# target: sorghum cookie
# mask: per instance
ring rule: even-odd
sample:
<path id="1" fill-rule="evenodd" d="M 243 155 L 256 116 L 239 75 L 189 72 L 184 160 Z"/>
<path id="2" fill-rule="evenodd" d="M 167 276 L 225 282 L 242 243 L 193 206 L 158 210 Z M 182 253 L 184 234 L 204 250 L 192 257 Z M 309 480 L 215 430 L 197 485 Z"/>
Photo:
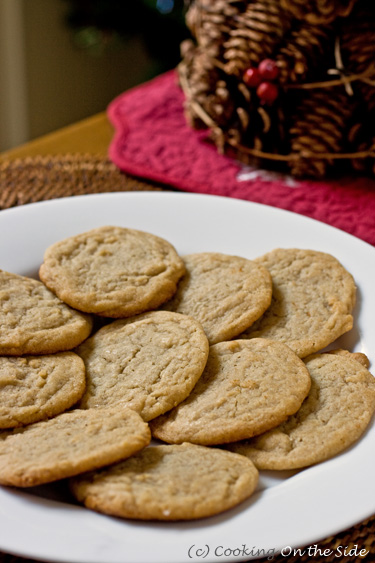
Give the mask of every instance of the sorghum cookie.
<path id="1" fill-rule="evenodd" d="M 0 357 L 0 428 L 10 428 L 24 425 L 49 418 L 61 413 L 75 404 L 83 395 L 85 388 L 85 367 L 81 358 L 73 352 L 64 352 L 45 356 L 5 357 Z"/>
<path id="2" fill-rule="evenodd" d="M 270 271 L 273 282 L 273 296 L 271 305 L 262 317 L 239 337 L 244 338 L 263 337 L 281 341 L 288 344 L 300 357 L 305 357 L 322 349 L 353 327 L 352 311 L 355 303 L 356 289 L 353 278 L 335 257 L 319 251 L 298 249 L 276 249 L 255 260 Z"/>
<path id="3" fill-rule="evenodd" d="M 251 325 L 267 309 L 271 302 L 272 292 L 272 283 L 270 274 L 264 267 L 250 260 L 240 257 L 217 253 L 206 252 L 193 254 L 183 257 L 186 268 L 186 274 L 180 282 L 175 296 L 161 308 L 189 315 L 200 321 L 211 344 L 232 339 Z"/>
<path id="4" fill-rule="evenodd" d="M 251 459 L 259 469 L 279 470 L 300 468 L 321 462 L 339 453 L 352 444 L 363 434 L 370 421 L 375 409 L 375 379 L 365 367 L 353 357 L 340 354 L 315 354 L 304 360 L 311 376 L 312 383 L 310 392 L 299 411 L 278 427 L 250 440 L 230 445 L 230 449 Z"/>
<path id="5" fill-rule="evenodd" d="M 152 446 L 123 462 L 107 469 L 77 477 L 71 480 L 71 488 L 77 499 L 90 509 L 125 518 L 147 520 L 188 520 L 211 516 L 231 508 L 251 496 L 256 487 L 258 479 L 258 472 L 252 463 L 244 457 L 223 450 L 203 447 L 186 443 L 181 445 L 163 446 Z"/>
<path id="6" fill-rule="evenodd" d="M 74 310 L 60 300 L 38 280 L 0 270 L 0 355 L 47 354 L 73 349 L 89 336 L 92 328 L 92 320 L 90 316 Z"/>
<path id="7" fill-rule="evenodd" d="M 150 433 L 147 425 L 138 414 L 129 409 L 113 408 L 108 409 L 76 410 L 61 414 L 49 420 L 35 423 L 12 431 L 0 433 L 0 484 L 25 487 L 38 485 L 69 477 L 117 462 L 137 452 L 150 443 Z"/>
<path id="8" fill-rule="evenodd" d="M 81 408 L 89 408 L 120 403 L 137 411 L 147 421 L 167 411 L 187 397 L 203 372 L 208 356 L 208 341 L 200 324 L 189 316 L 163 311 L 154 311 L 127 319 L 114 321 L 101 329 L 78 348 L 77 352 L 83 359 L 86 367 L 87 381 L 87 389 L 80 403 Z"/>
<path id="9" fill-rule="evenodd" d="M 176 284 L 185 271 L 183 262 L 172 245 L 165 240 L 152 234 L 136 230 L 112 226 L 103 226 L 63 240 L 47 248 L 39 274 L 42 281 L 65 302 L 79 310 L 115 318 L 126 317 L 156 308 L 172 296 L 176 290 Z"/>
<path id="10" fill-rule="evenodd" d="M 299 409 L 310 388 L 310 376 L 304 363 L 289 347 L 281 343 L 263 339 L 253 339 L 248 341 L 240 340 L 220 343 L 211 346 L 207 365 L 200 379 L 187 399 L 168 413 L 152 421 L 150 425 L 153 436 L 169 443 L 180 443 L 186 441 L 203 445 L 215 445 L 244 439 L 261 433 L 277 425 Z"/>

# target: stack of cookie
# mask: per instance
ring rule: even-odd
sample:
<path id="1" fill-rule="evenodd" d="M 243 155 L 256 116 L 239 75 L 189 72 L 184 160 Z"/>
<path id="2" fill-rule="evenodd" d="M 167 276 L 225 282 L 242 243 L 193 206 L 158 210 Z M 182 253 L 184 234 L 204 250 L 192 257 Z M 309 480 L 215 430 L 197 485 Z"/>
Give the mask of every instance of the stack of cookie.
<path id="1" fill-rule="evenodd" d="M 352 328 L 356 288 L 351 274 L 331 255 L 311 250 L 278 249 L 254 260 L 207 251 L 181 258 L 169 242 L 146 232 L 116 227 L 101 227 L 56 243 L 46 250 L 38 281 L 0 270 L 0 484 L 24 487 L 70 478 L 72 494 L 89 508 L 125 518 L 171 520 L 202 518 L 227 510 L 249 497 L 255 491 L 260 469 L 295 469 L 323 461 L 348 447 L 364 433 L 375 409 L 375 384 L 364 355 L 342 351 L 317 353 Z M 151 438 L 164 442 L 150 445 Z"/>

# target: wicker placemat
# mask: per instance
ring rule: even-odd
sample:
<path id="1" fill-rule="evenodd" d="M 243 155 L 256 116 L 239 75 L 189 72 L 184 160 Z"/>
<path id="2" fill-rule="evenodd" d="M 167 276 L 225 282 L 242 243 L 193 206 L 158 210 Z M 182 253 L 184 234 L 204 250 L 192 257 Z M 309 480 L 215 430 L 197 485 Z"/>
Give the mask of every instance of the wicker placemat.
<path id="1" fill-rule="evenodd" d="M 37 157 L 0 162 L 0 210 L 27 203 L 74 195 L 120 191 L 141 191 L 166 189 L 160 185 L 140 180 L 124 174 L 117 169 L 110 161 L 98 156 L 76 154 L 50 157 Z M 274 563 L 320 562 L 328 563 L 341 562 L 350 563 L 364 560 L 368 563 L 375 561 L 375 515 L 370 518 L 315 545 L 305 547 L 295 554 L 286 548 L 283 555 L 277 555 L 272 559 Z M 34 560 L 23 558 L 0 552 L 0 563 L 34 563 Z M 361 551 L 367 555 L 361 557 Z M 345 491 L 343 482 L 343 496 Z M 346 509 L 350 512 L 350 505 Z M 22 545 L 22 537 L 19 544 Z"/>
<path id="2" fill-rule="evenodd" d="M 73 155 L 31 157 L 27 158 L 0 162 L 0 209 L 4 209 L 33 202 L 68 196 L 119 191 L 137 191 L 158 190 L 162 189 L 155 183 L 142 181 L 125 175 L 111 162 L 99 156 L 72 154 Z"/>

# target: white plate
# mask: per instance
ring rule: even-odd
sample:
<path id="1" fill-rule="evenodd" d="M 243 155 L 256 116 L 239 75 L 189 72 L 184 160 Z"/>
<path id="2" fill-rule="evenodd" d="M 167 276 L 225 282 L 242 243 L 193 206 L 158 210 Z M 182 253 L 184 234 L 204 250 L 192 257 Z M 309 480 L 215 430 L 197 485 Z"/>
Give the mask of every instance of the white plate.
<path id="1" fill-rule="evenodd" d="M 148 523 L 125 521 L 98 514 L 64 501 L 65 485 L 56 484 L 29 491 L 0 488 L 0 549 L 20 555 L 53 561 L 81 563 L 183 563 L 203 559 L 207 562 L 250 560 L 259 553 L 269 556 L 278 550 L 312 545 L 321 539 L 353 525 L 375 513 L 375 481 L 372 474 L 375 461 L 375 434 L 373 424 L 365 436 L 352 448 L 331 460 L 300 472 L 277 475 L 265 472 L 261 477 L 259 491 L 248 502 L 219 516 L 191 523 Z M 356 309 L 356 328 L 340 340 L 339 345 L 363 352 L 374 362 L 375 336 L 375 293 L 373 287 L 375 276 L 375 248 L 343 232 L 316 221 L 292 213 L 261 205 L 222 197 L 178 193 L 140 192 L 81 196 L 28 205 L 0 212 L 0 268 L 24 275 L 36 276 L 46 247 L 59 239 L 105 224 L 125 226 L 151 232 L 172 242 L 181 254 L 203 251 L 216 251 L 253 258 L 276 247 L 293 247 L 317 249 L 334 255 L 354 274 L 358 288 L 358 303 Z"/>

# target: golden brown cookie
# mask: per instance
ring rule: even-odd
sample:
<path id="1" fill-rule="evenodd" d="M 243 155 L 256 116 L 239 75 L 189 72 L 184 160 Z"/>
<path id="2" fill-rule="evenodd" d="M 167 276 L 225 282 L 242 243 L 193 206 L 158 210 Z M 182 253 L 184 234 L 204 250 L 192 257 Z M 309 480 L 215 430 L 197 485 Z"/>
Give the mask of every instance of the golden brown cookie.
<path id="1" fill-rule="evenodd" d="M 177 283 L 185 271 L 183 262 L 172 245 L 164 239 L 142 231 L 111 226 L 104 226 L 63 240 L 52 245 L 45 252 L 44 261 L 39 272 L 41 281 L 65 302 L 79 310 L 114 318 L 127 317 L 156 308 L 175 294 Z"/>
<path id="2" fill-rule="evenodd" d="M 341 354 L 314 354 L 305 360 L 312 382 L 310 393 L 299 410 L 285 422 L 276 428 L 258 437 L 231 445 L 230 450 L 250 458 L 259 469 L 281 470 L 302 468 L 322 461 L 332 457 L 354 443 L 363 433 L 367 427 L 375 410 L 375 379 L 363 365 L 353 357 Z"/>
<path id="3" fill-rule="evenodd" d="M 39 281 L 26 277 L 0 270 L 0 355 L 47 354 L 73 349 L 89 336 L 92 328 L 92 321 L 91 317 L 74 310 L 68 306 L 59 299 Z"/>
<path id="4" fill-rule="evenodd" d="M 358 352 L 354 352 L 354 353 L 344 349 L 336 349 L 332 350 L 329 350 L 327 353 L 349 357 L 356 360 L 368 369 L 370 365 L 370 363 L 369 359 L 364 353 Z"/>
<path id="5" fill-rule="evenodd" d="M 351 329 L 353 325 L 352 311 L 355 303 L 356 289 L 353 277 L 332 255 L 312 250 L 292 249 L 275 249 L 254 261 L 268 269 L 271 274 L 273 282 L 273 296 L 271 305 L 261 318 L 242 334 L 239 338 L 253 338 L 263 337 L 281 341 L 288 344 L 301 358 L 320 350 Z"/>
<path id="6" fill-rule="evenodd" d="M 281 343 L 263 339 L 253 339 L 224 342 L 211 346 L 207 365 L 200 379 L 187 399 L 171 411 L 152 421 L 150 425 L 153 436 L 169 443 L 181 443 L 185 441 L 203 445 L 215 445 L 244 439 L 261 433 L 277 425 L 299 409 L 310 388 L 310 376 L 302 360 L 287 346 Z"/>
<path id="7" fill-rule="evenodd" d="M 42 356 L 8 357 L 0 357 L 0 428 L 10 428 L 28 424 L 49 418 L 61 413 L 76 403 L 83 395 L 85 388 L 85 367 L 81 358 L 73 352 L 63 352 L 57 354 Z"/>
<path id="8" fill-rule="evenodd" d="M 76 410 L 58 415 L 54 418 L 11 431 L 0 433 L 0 483 L 4 485 L 27 487 L 42 484 L 69 477 L 117 462 L 137 452 L 148 444 L 150 440 L 149 428 L 137 413 L 129 409 L 113 408 L 108 409 Z"/>
<path id="9" fill-rule="evenodd" d="M 243 457 L 218 449 L 213 449 L 186 443 L 181 445 L 149 447 L 131 458 L 107 469 L 77 477 L 71 480 L 71 488 L 77 499 L 90 509 L 125 518 L 145 520 L 190 520 L 214 515 L 231 508 L 251 496 L 257 485 L 258 473 L 253 464 Z"/>
<path id="10" fill-rule="evenodd" d="M 179 284 L 176 295 L 169 302 L 164 305 L 163 309 L 191 315 L 201 323 L 211 344 L 232 339 L 251 325 L 255 320 L 259 318 L 271 303 L 272 291 L 271 276 L 264 267 L 254 262 L 241 257 L 208 252 L 192 254 L 184 257 L 187 272 Z"/>
<path id="11" fill-rule="evenodd" d="M 208 341 L 200 324 L 189 316 L 163 311 L 155 311 L 127 319 L 114 321 L 101 329 L 76 350 L 85 362 L 87 377 L 87 389 L 80 403 L 81 408 L 101 407 L 120 403 L 137 411 L 147 421 L 169 410 L 187 397 L 203 372 L 208 356 Z"/>

